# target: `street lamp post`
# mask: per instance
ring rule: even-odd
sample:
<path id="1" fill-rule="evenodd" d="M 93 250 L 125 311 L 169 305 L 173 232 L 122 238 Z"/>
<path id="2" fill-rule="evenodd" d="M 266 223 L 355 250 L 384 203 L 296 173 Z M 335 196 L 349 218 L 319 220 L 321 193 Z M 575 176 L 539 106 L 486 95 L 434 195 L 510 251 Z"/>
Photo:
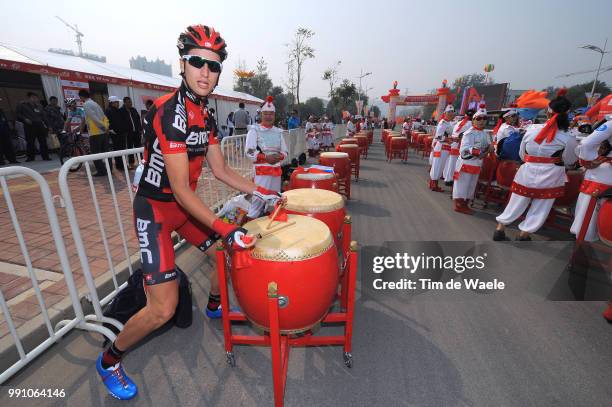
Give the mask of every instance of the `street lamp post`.
<path id="1" fill-rule="evenodd" d="M 601 54 L 600 60 L 592 88 L 591 93 L 589 104 L 594 102 L 593 101 L 594 95 L 598 78 L 600 71 L 604 55 L 610 51 L 606 52 L 607 40 L 607 38 L 606 38 L 603 49 L 594 45 L 586 45 L 579 48 L 588 49 L 597 52 Z"/>
<path id="2" fill-rule="evenodd" d="M 359 77 L 359 86 L 358 99 L 360 103 L 361 101 L 362 83 L 362 78 L 372 74 L 371 72 L 363 73 L 363 69 L 361 69 L 361 73 Z M 361 114 L 361 112 L 358 112 L 358 114 Z"/>

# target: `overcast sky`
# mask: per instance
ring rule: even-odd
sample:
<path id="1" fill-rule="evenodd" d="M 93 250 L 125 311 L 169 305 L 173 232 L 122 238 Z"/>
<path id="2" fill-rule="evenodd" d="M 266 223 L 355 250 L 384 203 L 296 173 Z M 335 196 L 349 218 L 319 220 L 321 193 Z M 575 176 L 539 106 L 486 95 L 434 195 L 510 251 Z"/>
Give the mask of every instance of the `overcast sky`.
<path id="1" fill-rule="evenodd" d="M 340 76 L 356 81 L 361 69 L 372 74 L 363 80 L 363 89 L 371 87 L 370 98 L 386 94 L 393 80 L 398 80 L 402 93 L 407 88 L 410 94 L 420 94 L 438 86 L 445 77 L 450 81 L 463 73 L 482 72 L 485 64 L 495 64 L 493 78 L 498 82 L 509 82 L 512 89 L 542 88 L 549 85 L 569 85 L 592 80 L 594 75 L 587 74 L 566 78 L 554 78 L 558 75 L 596 68 L 600 54 L 577 48 L 585 44 L 603 45 L 606 36 L 611 40 L 608 48 L 612 49 L 612 0 L 584 0 L 579 2 L 566 0 L 460 1 L 443 0 L 411 1 L 250 1 L 125 1 L 76 1 L 72 0 L 34 1 L 3 1 L 2 12 L 5 17 L 0 29 L 0 41 L 37 49 L 59 48 L 76 49 L 73 32 L 53 16 L 58 15 L 70 23 L 76 23 L 84 34 L 84 51 L 104 55 L 110 63 L 129 66 L 129 58 L 138 55 L 171 61 L 175 75 L 178 69 L 176 43 L 177 35 L 190 23 L 202 23 L 214 26 L 227 41 L 229 54 L 220 85 L 231 89 L 234 69 L 240 58 L 252 69 L 261 56 L 267 61 L 270 75 L 276 86 L 286 82 L 287 44 L 298 27 L 307 27 L 316 33 L 311 42 L 316 58 L 305 63 L 302 99 L 313 96 L 327 98 L 328 84 L 321 79 L 322 71 L 341 59 Z M 612 71 L 602 75 L 601 79 L 612 83 Z M 612 56 L 606 56 L 603 66 L 612 65 Z"/>

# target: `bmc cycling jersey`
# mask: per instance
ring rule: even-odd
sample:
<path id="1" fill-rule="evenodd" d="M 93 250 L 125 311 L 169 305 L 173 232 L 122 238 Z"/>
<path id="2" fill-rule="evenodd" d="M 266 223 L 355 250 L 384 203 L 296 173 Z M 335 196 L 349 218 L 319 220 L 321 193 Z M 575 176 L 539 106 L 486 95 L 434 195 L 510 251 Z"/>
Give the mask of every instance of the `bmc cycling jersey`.
<path id="1" fill-rule="evenodd" d="M 144 122 L 144 154 L 145 166 L 139 184 L 137 194 L 159 201 L 175 201 L 170 185 L 164 162 L 164 155 L 187 152 L 189 161 L 189 179 L 190 187 L 195 191 L 198 179 L 201 173 L 203 162 L 208 150 L 208 146 L 218 143 L 216 138 L 217 127 L 213 117 L 209 116 L 205 105 L 182 83 L 181 87 L 174 92 L 161 97 L 155 101 L 153 105 L 146 115 Z"/>
<path id="2" fill-rule="evenodd" d="M 189 242 L 203 251 L 207 250 L 219 237 L 214 231 L 199 222 L 189 214 L 175 201 L 164 163 L 164 155 L 187 152 L 189 163 L 189 186 L 195 191 L 209 145 L 216 144 L 217 128 L 213 118 L 209 117 L 204 103 L 192 94 L 183 83 L 179 89 L 156 100 L 144 119 L 144 132 L 145 144 L 144 155 L 145 165 L 133 204 L 135 228 L 140 247 L 143 275 L 147 286 L 174 280 L 178 276 L 175 270 L 172 232 L 176 231 Z"/>

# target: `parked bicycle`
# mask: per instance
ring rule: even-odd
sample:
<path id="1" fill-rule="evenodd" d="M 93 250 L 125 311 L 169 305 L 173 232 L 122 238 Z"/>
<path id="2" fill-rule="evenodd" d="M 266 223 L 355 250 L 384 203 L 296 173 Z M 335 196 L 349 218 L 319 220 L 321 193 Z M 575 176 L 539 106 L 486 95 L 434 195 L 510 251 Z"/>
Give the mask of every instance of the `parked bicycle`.
<path id="1" fill-rule="evenodd" d="M 79 132 L 67 132 L 63 131 L 60 135 L 60 150 L 59 155 L 61 164 L 73 157 L 75 157 L 89 154 L 89 144 L 87 139 Z M 82 167 L 82 163 L 77 163 L 69 168 L 69 172 L 76 172 Z"/>

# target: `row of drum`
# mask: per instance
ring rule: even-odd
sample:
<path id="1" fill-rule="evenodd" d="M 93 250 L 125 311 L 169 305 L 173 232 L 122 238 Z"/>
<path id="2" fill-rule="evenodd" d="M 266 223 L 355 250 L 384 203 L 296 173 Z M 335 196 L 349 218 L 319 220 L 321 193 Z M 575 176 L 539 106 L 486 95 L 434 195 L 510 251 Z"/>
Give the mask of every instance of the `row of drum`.
<path id="1" fill-rule="evenodd" d="M 285 186 L 285 190 L 291 190 L 301 188 L 310 188 L 327 190 L 337 192 L 350 199 L 351 183 L 351 177 L 352 175 L 357 183 L 359 179 L 360 160 L 367 158 L 369 146 L 372 142 L 372 132 L 357 133 L 354 137 L 347 138 L 343 138 L 333 152 L 322 152 L 319 156 L 319 165 L 333 168 L 333 172 L 329 172 L 318 168 L 312 168 L 298 167 L 291 175 L 289 184 Z"/>

